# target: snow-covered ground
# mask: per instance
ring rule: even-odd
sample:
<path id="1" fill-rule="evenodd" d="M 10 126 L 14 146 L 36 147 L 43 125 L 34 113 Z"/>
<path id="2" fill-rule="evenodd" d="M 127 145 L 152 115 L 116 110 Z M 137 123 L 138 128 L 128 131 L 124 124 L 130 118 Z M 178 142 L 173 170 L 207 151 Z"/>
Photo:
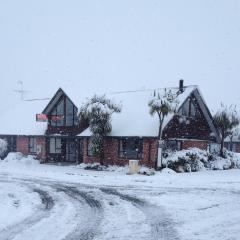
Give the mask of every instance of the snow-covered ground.
<path id="1" fill-rule="evenodd" d="M 204 171 L 193 173 L 174 174 L 170 171 L 158 172 L 154 176 L 132 175 L 126 175 L 127 169 L 122 167 L 116 171 L 87 171 L 78 166 L 67 166 L 41 165 L 30 157 L 22 159 L 17 157 L 14 161 L 13 156 L 6 161 L 0 161 L 0 239 L 31 240 L 40 240 L 44 239 L 53 240 L 64 239 L 68 240 L 111 239 L 159 239 L 208 240 L 239 239 L 240 225 L 240 170 L 212 171 Z"/>

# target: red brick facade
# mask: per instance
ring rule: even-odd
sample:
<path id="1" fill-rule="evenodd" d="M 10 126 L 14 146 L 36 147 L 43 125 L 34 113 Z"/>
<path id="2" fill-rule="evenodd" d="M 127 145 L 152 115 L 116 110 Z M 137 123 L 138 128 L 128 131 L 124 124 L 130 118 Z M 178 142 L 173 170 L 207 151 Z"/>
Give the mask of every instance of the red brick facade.
<path id="1" fill-rule="evenodd" d="M 118 148 L 119 141 L 118 138 L 107 138 L 105 141 L 105 159 L 104 164 L 109 165 L 121 165 L 119 166 L 127 165 L 129 161 L 129 159 L 119 157 Z M 155 139 L 154 139 L 147 138 L 143 139 L 143 157 L 144 158 L 140 159 L 140 164 L 145 166 L 154 167 L 155 160 L 157 156 L 157 140 Z M 200 149 L 207 150 L 207 145 L 209 144 L 205 141 L 197 141 L 185 140 L 180 142 L 182 142 L 182 149 L 186 149 L 195 147 Z M 91 163 L 98 162 L 98 159 L 95 158 L 87 155 L 87 140 L 85 137 L 83 144 L 83 162 L 86 163 Z"/>
<path id="2" fill-rule="evenodd" d="M 28 137 L 23 136 L 19 136 L 17 137 L 16 146 L 16 150 L 17 152 L 21 152 L 22 154 L 27 155 L 29 154 L 29 141 Z"/>
<path id="3" fill-rule="evenodd" d="M 107 138 L 104 143 L 105 147 L 105 159 L 104 164 L 109 165 L 117 165 L 122 166 L 128 164 L 129 160 L 129 159 L 119 157 L 118 149 L 119 147 L 119 142 L 118 138 Z M 157 141 L 154 139 L 143 139 L 143 157 L 144 158 L 140 159 L 140 164 L 143 165 L 150 166 L 154 166 L 155 158 L 156 160 L 157 146 Z M 86 137 L 83 141 L 83 162 L 85 163 L 89 163 L 98 162 L 98 159 L 95 158 L 87 155 L 87 141 Z"/>
<path id="4" fill-rule="evenodd" d="M 29 150 L 29 137 L 25 136 L 18 136 L 16 142 L 16 151 L 19 152 L 20 152 L 25 155 L 31 154 L 29 155 L 35 155 L 40 159 L 44 161 L 46 158 L 46 142 L 45 137 L 36 137 L 37 151 L 37 153 L 30 153 Z"/>
<path id="5" fill-rule="evenodd" d="M 127 165 L 130 159 L 124 158 L 119 157 L 119 138 L 106 138 L 104 143 L 105 153 L 105 157 L 104 164 L 109 165 L 118 165 L 120 166 Z M 26 155 L 30 154 L 35 155 L 44 162 L 47 157 L 46 149 L 47 147 L 46 138 L 43 136 L 36 137 L 37 150 L 36 154 L 29 152 L 29 137 L 25 136 L 17 136 L 16 150 Z M 143 156 L 140 160 L 140 164 L 145 166 L 154 167 L 155 160 L 157 156 L 157 140 L 153 138 L 143 138 Z M 181 148 L 186 149 L 196 147 L 205 150 L 207 149 L 208 141 L 186 140 L 181 140 Z M 87 149 L 88 139 L 84 137 L 83 142 L 83 159 L 82 159 L 84 163 L 89 163 L 98 162 L 98 159 L 88 155 Z M 236 150 L 240 152 L 240 144 L 238 144 Z"/>
<path id="6" fill-rule="evenodd" d="M 183 142 L 182 140 L 182 149 L 194 148 L 198 148 L 203 150 L 207 150 L 208 142 L 206 141 L 189 140 L 188 140 L 184 140 Z"/>
<path id="7" fill-rule="evenodd" d="M 231 150 L 235 152 L 240 153 L 240 142 L 232 142 L 232 150 L 231 147 L 231 143 L 229 142 L 225 142 L 225 145 L 224 143 L 225 148 L 226 148 L 231 151 Z"/>

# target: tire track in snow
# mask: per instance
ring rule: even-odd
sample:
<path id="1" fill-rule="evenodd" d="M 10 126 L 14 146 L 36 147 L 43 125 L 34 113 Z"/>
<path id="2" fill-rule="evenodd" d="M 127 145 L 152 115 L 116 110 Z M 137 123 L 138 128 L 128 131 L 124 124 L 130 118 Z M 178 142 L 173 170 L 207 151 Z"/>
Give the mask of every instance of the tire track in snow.
<path id="1" fill-rule="evenodd" d="M 43 180 L 27 179 L 16 178 L 10 182 L 18 184 L 22 183 L 30 188 L 30 185 L 32 191 L 38 193 L 42 202 L 42 208 L 43 212 L 49 211 L 53 208 L 55 199 L 54 199 L 45 191 L 40 188 L 47 187 L 52 189 L 54 193 L 61 192 L 67 196 L 71 203 L 75 209 L 75 213 L 72 217 L 77 224 L 77 227 L 72 231 L 66 235 L 65 235 L 60 239 L 69 240 L 90 240 L 94 238 L 98 232 L 98 229 L 103 216 L 103 209 L 101 203 L 92 196 L 86 191 L 79 190 L 75 186 L 64 184 L 60 184 L 56 182 L 48 182 Z M 21 223 L 16 228 L 16 224 L 13 228 L 8 228 L 7 231 L 0 233 L 0 240 L 9 240 L 15 238 L 19 234 L 24 237 L 24 231 L 33 227 L 36 228 L 39 222 L 44 218 L 48 219 L 51 214 L 46 215 L 39 217 L 42 213 L 35 212 L 33 218 L 32 216 L 28 218 Z M 81 186 L 85 189 L 89 190 L 89 187 Z M 37 185 L 38 187 L 31 187 Z M 52 227 L 54 228 L 54 222 Z"/>
<path id="2" fill-rule="evenodd" d="M 117 196 L 121 198 L 123 200 L 127 201 L 131 203 L 138 208 L 146 215 L 147 219 L 151 226 L 151 238 L 149 239 L 155 240 L 159 239 L 170 240 L 178 240 L 180 239 L 171 219 L 162 208 L 150 204 L 145 201 L 129 195 L 120 193 L 114 189 L 110 188 L 100 188 L 100 190 L 104 193 Z"/>
<path id="3" fill-rule="evenodd" d="M 39 211 L 35 212 L 24 220 L 22 222 L 12 225 L 9 226 L 0 232 L 0 239 L 3 240 L 10 240 L 14 238 L 15 236 L 23 231 L 27 228 L 29 228 L 33 226 L 42 219 L 46 218 L 50 215 L 50 211 L 53 207 L 54 205 L 54 201 L 52 197 L 45 191 L 41 189 L 35 188 L 34 189 L 30 189 L 34 192 L 36 192 L 39 196 L 42 202 L 41 206 L 39 206 Z"/>
<path id="4" fill-rule="evenodd" d="M 79 203 L 80 213 L 84 214 L 84 215 L 84 219 L 82 215 L 77 217 L 77 219 L 79 222 L 76 229 L 64 238 L 64 240 L 89 240 L 94 239 L 94 238 L 98 233 L 98 228 L 100 224 L 101 220 L 103 216 L 103 209 L 101 203 L 90 195 L 90 194 L 84 191 L 80 190 L 75 187 L 65 187 L 61 185 L 57 187 L 57 191 L 61 191 L 73 198 L 77 200 L 78 200 Z M 84 213 L 83 212 L 84 209 Z"/>

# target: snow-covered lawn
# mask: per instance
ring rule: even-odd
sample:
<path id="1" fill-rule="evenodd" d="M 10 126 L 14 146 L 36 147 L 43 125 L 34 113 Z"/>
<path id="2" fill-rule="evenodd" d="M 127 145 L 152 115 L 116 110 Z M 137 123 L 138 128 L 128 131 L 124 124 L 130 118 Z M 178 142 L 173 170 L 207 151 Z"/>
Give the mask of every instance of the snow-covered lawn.
<path id="1" fill-rule="evenodd" d="M 239 239 L 240 225 L 240 170 L 212 171 L 204 171 L 193 173 L 174 174 L 167 171 L 162 173 L 158 172 L 154 176 L 132 175 L 126 175 L 127 169 L 122 167 L 116 171 L 88 171 L 76 166 L 41 165 L 30 157 L 26 159 L 0 162 L 0 239 L 36 240 L 45 239 L 51 240 L 66 239 L 144 239 L 175 239 L 192 240 L 196 239 L 207 240 Z"/>

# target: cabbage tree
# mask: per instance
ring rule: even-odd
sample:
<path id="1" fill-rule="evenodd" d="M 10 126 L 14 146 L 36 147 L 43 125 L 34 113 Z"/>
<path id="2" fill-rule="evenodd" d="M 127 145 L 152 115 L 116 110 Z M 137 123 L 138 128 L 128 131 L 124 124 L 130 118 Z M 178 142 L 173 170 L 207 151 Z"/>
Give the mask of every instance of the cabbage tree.
<path id="1" fill-rule="evenodd" d="M 165 89 L 162 94 L 160 93 L 156 94 L 156 92 L 155 91 L 153 96 L 150 100 L 148 104 L 149 108 L 150 108 L 149 111 L 152 116 L 156 114 L 157 114 L 159 122 L 158 135 L 158 151 L 157 158 L 155 163 L 155 167 L 157 168 L 162 166 L 162 137 L 163 125 L 164 121 L 168 115 L 172 113 L 173 115 L 176 111 L 178 106 L 177 96 L 170 90 Z"/>
<path id="2" fill-rule="evenodd" d="M 115 104 L 112 100 L 108 99 L 104 96 L 100 96 L 94 95 L 92 98 L 87 100 L 85 104 L 81 107 L 80 112 L 80 118 L 86 119 L 88 121 L 90 130 L 92 134 L 91 137 L 91 149 L 93 156 L 98 158 L 101 165 L 103 165 L 104 161 L 104 139 L 106 135 L 110 133 L 112 128 L 111 123 L 111 115 L 114 113 L 121 113 L 121 105 Z"/>

